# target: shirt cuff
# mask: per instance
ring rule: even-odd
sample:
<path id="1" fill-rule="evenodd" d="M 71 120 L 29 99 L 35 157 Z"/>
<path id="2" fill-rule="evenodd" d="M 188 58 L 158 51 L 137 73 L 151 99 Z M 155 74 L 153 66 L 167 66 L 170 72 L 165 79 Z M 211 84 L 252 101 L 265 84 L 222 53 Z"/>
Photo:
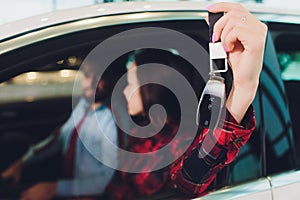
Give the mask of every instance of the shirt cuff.
<path id="1" fill-rule="evenodd" d="M 252 105 L 250 105 L 245 114 L 245 115 L 242 120 L 241 123 L 238 123 L 236 119 L 232 116 L 230 112 L 226 109 L 226 116 L 224 121 L 225 127 L 226 125 L 229 129 L 228 130 L 240 129 L 247 130 L 251 130 L 253 131 L 255 127 L 256 123 L 254 115 L 254 110 Z"/>
<path id="2" fill-rule="evenodd" d="M 256 122 L 254 112 L 253 106 L 251 105 L 250 105 L 243 119 L 242 119 L 241 123 L 238 123 L 235 119 L 230 113 L 231 112 L 227 111 L 226 116 L 223 127 L 223 132 L 224 130 L 226 136 L 224 137 L 218 137 L 222 140 L 218 140 L 218 143 L 220 143 L 224 145 L 224 146 L 227 150 L 227 159 L 225 163 L 226 164 L 230 163 L 235 158 L 239 151 L 242 146 L 246 144 L 246 143 L 249 139 L 256 126 Z"/>

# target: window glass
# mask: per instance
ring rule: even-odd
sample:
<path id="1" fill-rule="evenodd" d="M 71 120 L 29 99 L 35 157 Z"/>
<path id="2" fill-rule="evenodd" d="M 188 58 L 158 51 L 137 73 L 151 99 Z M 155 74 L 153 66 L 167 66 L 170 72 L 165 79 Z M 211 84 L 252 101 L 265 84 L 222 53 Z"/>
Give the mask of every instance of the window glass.
<path id="1" fill-rule="evenodd" d="M 293 51 L 283 51 L 278 53 L 278 58 L 280 63 L 281 69 L 281 75 L 283 80 L 286 81 L 300 81 L 300 50 L 295 50 Z"/>
<path id="2" fill-rule="evenodd" d="M 76 91 L 73 91 L 74 84 L 78 84 L 80 79 L 76 79 L 77 74 L 77 70 L 64 69 L 62 70 L 48 72 L 38 71 L 32 71 L 21 74 L 11 79 L 0 84 L 1 91 L 0 96 L 0 104 L 23 102 L 31 102 L 39 100 L 55 98 L 69 97 L 73 94 L 78 96 L 81 92 L 80 90 Z M 81 77 L 83 75 L 81 73 L 77 76 Z"/>
<path id="3" fill-rule="evenodd" d="M 83 74 L 77 69 L 81 63 L 81 59 L 74 56 L 69 56 L 64 59 L 55 59 L 51 62 L 34 69 L 30 69 L 1 83 L 0 86 L 1 91 L 0 96 L 0 105 L 1 113 L 0 118 L 2 126 L 1 130 L 1 134 L 8 132 L 27 132 L 31 135 L 35 135 L 38 139 L 42 137 L 56 126 L 67 116 L 68 116 L 71 109 L 72 95 L 77 96 L 81 95 L 80 80 Z M 38 132 L 43 132 L 44 134 L 38 134 Z M 40 129 L 47 130 L 45 131 L 40 131 Z M 73 88 L 77 88 L 77 90 L 73 90 Z M 74 87 L 74 85 L 78 86 L 80 87 Z"/>
<path id="4" fill-rule="evenodd" d="M 228 180 L 232 183 L 235 183 L 268 175 L 281 172 L 295 167 L 294 150 L 294 137 L 291 122 L 291 116 L 288 107 L 287 98 L 284 86 L 284 83 L 281 78 L 281 70 L 276 57 L 276 53 L 271 35 L 269 34 L 266 45 L 263 69 L 260 78 L 260 84 L 253 105 L 254 106 L 257 125 L 256 129 L 249 141 L 241 151 L 231 167 L 231 173 Z"/>
<path id="5" fill-rule="evenodd" d="M 293 131 L 293 136 L 289 141 L 289 138 L 284 138 L 286 139 L 277 142 L 276 146 L 281 147 L 285 143 L 294 143 L 294 149 L 296 165 L 299 166 L 300 162 L 300 147 L 299 149 L 300 141 L 299 133 L 300 131 L 299 120 L 300 106 L 298 105 L 300 100 L 300 93 L 299 89 L 300 85 L 300 48 L 298 44 L 300 36 L 300 28 L 299 24 L 291 24 L 273 23 L 269 26 L 271 31 L 275 46 L 277 54 L 277 58 L 280 66 L 281 77 L 284 83 L 285 89 L 287 96 L 287 102 L 291 119 L 291 124 Z"/>
<path id="6" fill-rule="evenodd" d="M 77 91 L 73 89 L 75 85 L 79 84 L 82 75 L 78 68 L 81 63 L 81 59 L 71 55 L 63 59 L 54 59 L 50 62 L 46 62 L 41 61 L 40 67 L 32 68 L 5 81 L 0 84 L 0 121 L 1 125 L 0 130 L 0 154 L 2 161 L 0 164 L 0 171 L 2 171 L 18 158 L 23 155 L 30 145 L 34 144 L 46 137 L 50 134 L 68 118 L 72 109 L 72 94 L 75 97 L 81 95 L 81 89 L 79 86 Z M 60 162 L 59 155 L 55 154 L 49 158 L 46 162 L 41 162 L 38 166 L 34 166 L 25 170 L 24 174 L 23 181 L 32 181 L 45 178 L 54 178 L 58 176 L 61 167 Z M 47 174 L 43 173 L 42 168 L 53 168 Z"/>

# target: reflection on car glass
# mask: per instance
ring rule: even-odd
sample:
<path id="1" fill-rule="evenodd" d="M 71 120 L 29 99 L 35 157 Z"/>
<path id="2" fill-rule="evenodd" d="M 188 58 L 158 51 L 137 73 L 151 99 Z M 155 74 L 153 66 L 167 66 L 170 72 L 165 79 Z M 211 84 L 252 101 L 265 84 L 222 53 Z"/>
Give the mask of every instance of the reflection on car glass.
<path id="1" fill-rule="evenodd" d="M 69 97 L 73 95 L 80 95 L 81 91 L 80 87 L 74 87 L 74 84 L 79 84 L 82 77 L 82 72 L 75 70 L 62 69 L 64 70 L 49 72 L 29 72 L 21 74 L 5 82 L 0 85 L 1 88 L 0 99 L 1 104 L 6 103 L 18 102 L 22 101 L 31 102 L 40 99 L 52 98 L 63 97 Z M 73 90 L 74 88 L 78 88 L 78 90 Z"/>
<path id="2" fill-rule="evenodd" d="M 278 53 L 279 62 L 281 67 L 281 75 L 283 80 L 286 81 L 293 80 L 300 81 L 300 51 L 295 51 L 293 52 L 282 52 Z"/>

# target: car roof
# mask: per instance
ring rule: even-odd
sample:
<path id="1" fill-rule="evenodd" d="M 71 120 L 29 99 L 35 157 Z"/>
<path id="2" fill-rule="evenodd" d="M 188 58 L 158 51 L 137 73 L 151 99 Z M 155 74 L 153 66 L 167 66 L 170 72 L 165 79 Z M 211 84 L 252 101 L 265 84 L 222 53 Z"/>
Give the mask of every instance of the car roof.
<path id="1" fill-rule="evenodd" d="M 206 7 L 212 3 L 210 2 L 193 2 L 182 1 L 178 2 L 129 2 L 105 3 L 77 8 L 56 11 L 32 17 L 6 24 L 0 26 L 1 31 L 0 34 L 0 42 L 20 35 L 29 33 L 38 30 L 49 27 L 66 23 L 105 16 L 111 16 L 137 13 L 160 12 L 203 12 L 199 16 L 203 18 L 205 15 Z M 300 13 L 298 9 L 293 10 L 291 9 L 282 9 L 271 7 L 267 7 L 260 4 L 244 4 L 250 11 L 254 13 L 262 20 L 279 22 L 300 23 Z M 138 15 L 136 16 L 131 16 L 136 18 L 141 17 Z M 128 20 L 133 20 L 129 18 Z"/>

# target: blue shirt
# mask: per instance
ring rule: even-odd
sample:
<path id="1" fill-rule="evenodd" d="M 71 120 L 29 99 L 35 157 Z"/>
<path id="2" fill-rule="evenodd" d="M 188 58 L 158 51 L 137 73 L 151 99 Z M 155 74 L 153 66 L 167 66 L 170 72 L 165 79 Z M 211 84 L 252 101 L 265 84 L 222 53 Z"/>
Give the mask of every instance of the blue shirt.
<path id="1" fill-rule="evenodd" d="M 102 193 L 105 188 L 112 178 L 118 163 L 117 140 L 117 128 L 111 110 L 104 104 L 103 104 L 95 110 L 88 111 L 86 118 L 78 131 L 79 137 L 76 146 L 76 154 L 74 174 L 74 179 L 70 180 L 59 180 L 57 186 L 57 196 L 64 196 L 93 195 Z M 57 136 L 51 135 L 43 141 L 32 147 L 23 158 L 24 163 L 30 163 L 44 158 L 60 149 L 64 153 L 66 153 L 73 130 L 85 114 L 89 106 L 85 99 L 81 99 L 73 111 L 70 118 L 67 121 L 62 127 L 59 134 Z M 111 148 L 112 143 L 116 148 Z M 41 151 L 38 149 L 45 148 Z M 39 152 L 36 155 L 35 152 Z"/>

